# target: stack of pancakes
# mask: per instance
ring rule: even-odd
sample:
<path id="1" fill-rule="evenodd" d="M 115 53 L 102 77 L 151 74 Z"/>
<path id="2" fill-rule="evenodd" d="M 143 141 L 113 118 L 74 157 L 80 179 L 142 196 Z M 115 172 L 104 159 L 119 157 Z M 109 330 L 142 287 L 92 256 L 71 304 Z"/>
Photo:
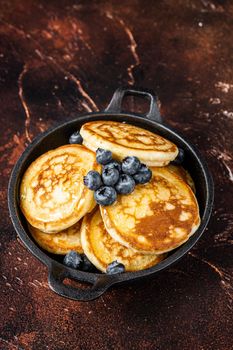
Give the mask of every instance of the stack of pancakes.
<path id="1" fill-rule="evenodd" d="M 100 270 L 105 272 L 109 263 L 116 260 L 125 265 L 126 271 L 136 271 L 151 267 L 164 259 L 166 253 L 176 248 L 185 242 L 197 229 L 200 223 L 198 204 L 194 194 L 195 188 L 192 178 L 185 169 L 179 166 L 169 164 L 178 154 L 178 147 L 164 138 L 149 131 L 129 124 L 107 121 L 95 121 L 84 124 L 80 131 L 83 138 L 83 145 L 66 145 L 50 151 L 42 155 L 31 164 L 23 176 L 20 189 L 20 207 L 28 222 L 29 229 L 36 242 L 44 249 L 55 254 L 66 254 L 71 250 L 86 254 L 90 261 Z M 149 183 L 136 186 L 134 191 L 128 195 L 118 195 L 117 200 L 112 206 L 97 206 L 92 191 L 85 187 L 83 183 L 83 177 L 91 170 L 95 170 L 101 173 L 101 167 L 96 161 L 95 152 L 98 147 L 111 150 L 115 159 L 121 160 L 127 156 L 136 156 L 152 170 L 152 178 Z"/>

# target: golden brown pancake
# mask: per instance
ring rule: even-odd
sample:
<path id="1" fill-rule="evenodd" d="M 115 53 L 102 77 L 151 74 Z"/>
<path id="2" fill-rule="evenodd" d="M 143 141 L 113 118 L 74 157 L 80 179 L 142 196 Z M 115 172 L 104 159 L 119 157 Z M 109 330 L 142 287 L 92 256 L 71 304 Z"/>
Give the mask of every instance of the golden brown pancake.
<path id="1" fill-rule="evenodd" d="M 120 243 L 124 245 L 135 249 L 140 252 L 158 254 L 166 252 L 176 248 L 186 241 L 197 229 L 200 223 L 198 204 L 192 191 L 188 185 L 179 177 L 172 172 L 166 167 L 151 168 L 153 175 L 151 181 L 144 185 L 137 185 L 134 191 L 129 195 L 119 195 L 116 202 L 112 206 L 101 207 L 101 212 L 106 229 L 111 236 Z"/>
<path id="2" fill-rule="evenodd" d="M 187 170 L 182 167 L 183 166 L 170 164 L 167 166 L 169 170 L 182 178 L 184 182 L 185 182 L 190 186 L 194 193 L 196 192 L 195 185 L 193 180 L 191 176 Z"/>
<path id="3" fill-rule="evenodd" d="M 113 261 L 117 260 L 119 262 L 124 264 L 126 271 L 136 271 L 148 268 L 160 262 L 164 257 L 163 255 L 155 255 L 141 254 L 130 248 L 128 248 L 115 241 L 108 233 L 105 228 L 99 209 L 85 216 L 82 223 L 81 230 L 81 241 L 84 252 L 90 261 L 101 271 L 106 272 L 107 265 Z"/>
<path id="4" fill-rule="evenodd" d="M 111 121 L 92 121 L 94 122 L 89 122 L 83 125 L 80 132 L 84 140 L 83 143 L 86 147 L 94 151 L 98 148 L 103 148 L 111 151 L 115 159 L 121 160 L 128 156 L 137 156 L 141 162 L 151 166 L 162 166 L 166 165 L 171 161 L 175 159 L 178 153 L 178 149 L 176 145 L 164 138 L 147 130 L 138 127 L 133 125 Z"/>
<path id="5" fill-rule="evenodd" d="M 44 232 L 51 233 L 61 231 L 73 225 L 81 219 L 86 213 L 91 211 L 95 205 L 93 192 L 83 185 L 83 177 L 90 170 L 94 169 L 99 171 L 100 167 L 96 162 L 94 153 L 82 145 L 66 145 L 47 152 L 35 160 L 27 169 L 23 177 L 20 188 L 20 207 L 28 222 L 33 226 Z"/>
<path id="6" fill-rule="evenodd" d="M 35 228 L 28 223 L 28 227 L 31 234 L 34 239 L 38 244 L 41 247 L 47 251 L 54 254 L 67 254 L 71 250 L 77 251 L 79 253 L 84 253 L 81 244 L 81 238 L 80 234 L 81 220 L 71 227 L 57 233 L 47 233 L 43 232 L 36 228 Z"/>

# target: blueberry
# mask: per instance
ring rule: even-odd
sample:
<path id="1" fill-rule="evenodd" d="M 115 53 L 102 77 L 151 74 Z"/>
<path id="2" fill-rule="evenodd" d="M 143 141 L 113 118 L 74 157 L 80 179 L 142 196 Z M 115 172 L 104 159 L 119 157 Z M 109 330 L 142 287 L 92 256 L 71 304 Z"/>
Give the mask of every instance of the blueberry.
<path id="1" fill-rule="evenodd" d="M 134 175 L 133 174 L 134 181 L 135 179 L 136 184 L 144 184 L 150 181 L 152 177 L 152 171 L 144 164 L 142 164 L 141 167 L 138 172 Z"/>
<path id="2" fill-rule="evenodd" d="M 185 154 L 184 150 L 181 148 L 179 148 L 179 152 L 177 156 L 172 162 L 174 164 L 178 165 L 182 164 L 184 160 Z"/>
<path id="3" fill-rule="evenodd" d="M 79 268 L 82 262 L 82 258 L 80 254 L 75 251 L 71 250 L 70 252 L 66 254 L 63 260 L 64 265 L 71 267 L 76 269 Z"/>
<path id="4" fill-rule="evenodd" d="M 140 161 L 137 157 L 131 156 L 124 158 L 122 162 L 122 172 L 126 173 L 124 174 L 132 175 L 136 173 L 139 169 L 141 165 Z"/>
<path id="5" fill-rule="evenodd" d="M 119 178 L 119 171 L 117 169 L 113 168 L 104 168 L 102 172 L 102 179 L 104 184 L 108 186 L 114 186 L 117 182 Z"/>
<path id="6" fill-rule="evenodd" d="M 117 195 L 116 191 L 113 187 L 107 186 L 103 186 L 94 192 L 94 197 L 97 203 L 103 206 L 111 205 L 112 204 L 116 201 Z"/>
<path id="7" fill-rule="evenodd" d="M 88 172 L 86 176 L 84 176 L 83 181 L 85 186 L 89 188 L 91 190 L 97 190 L 102 184 L 101 175 L 96 171 L 92 170 Z"/>
<path id="8" fill-rule="evenodd" d="M 122 194 L 127 194 L 132 193 L 135 187 L 135 182 L 133 178 L 129 175 L 125 174 L 121 174 L 117 183 L 115 186 L 117 193 Z"/>
<path id="9" fill-rule="evenodd" d="M 107 169 L 107 168 L 111 169 L 114 168 L 118 170 L 120 174 L 121 170 L 121 165 L 118 161 L 114 160 L 113 160 L 108 163 L 109 164 L 104 165 L 103 169 Z"/>
<path id="10" fill-rule="evenodd" d="M 92 271 L 94 268 L 94 266 L 90 261 L 84 253 L 82 256 L 82 271 Z"/>
<path id="11" fill-rule="evenodd" d="M 83 140 L 83 139 L 79 131 L 74 132 L 70 137 L 69 140 L 70 145 L 71 144 L 82 144 Z"/>
<path id="12" fill-rule="evenodd" d="M 114 274 L 121 273 L 125 272 L 125 268 L 124 264 L 120 263 L 117 260 L 112 262 L 107 266 L 106 273 L 109 274 Z"/>
<path id="13" fill-rule="evenodd" d="M 96 159 L 98 163 L 104 165 L 108 163 L 112 160 L 112 153 L 111 151 L 100 148 L 98 148 L 96 152 Z"/>

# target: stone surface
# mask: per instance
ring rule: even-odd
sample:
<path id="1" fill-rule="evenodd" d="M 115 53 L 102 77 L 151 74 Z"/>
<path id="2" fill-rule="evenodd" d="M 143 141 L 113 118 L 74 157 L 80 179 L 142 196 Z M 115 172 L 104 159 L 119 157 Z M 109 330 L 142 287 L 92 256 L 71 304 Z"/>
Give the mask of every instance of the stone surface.
<path id="1" fill-rule="evenodd" d="M 233 259 L 232 237 L 233 223 L 233 111 L 232 107 L 233 89 L 233 27 L 232 23 L 233 9 L 232 1 L 217 0 L 169 1 L 106 1 L 8 1 L 0 0 L 0 98 L 1 102 L 0 179 L 1 236 L 0 241 L 0 349 L 6 350 L 17 349 L 32 350 L 109 349 L 185 349 L 224 350 L 233 349 L 232 331 L 233 313 Z M 161 110 L 167 122 L 195 143 L 207 159 L 215 180 L 216 191 L 215 208 L 212 219 L 203 237 L 187 256 L 175 266 L 148 281 L 112 289 L 95 301 L 86 303 L 76 302 L 59 297 L 47 287 L 47 269 L 27 251 L 18 240 L 10 220 L 7 207 L 7 184 L 11 170 L 20 154 L 36 135 L 47 128 L 83 113 L 104 109 L 116 88 L 126 84 L 143 86 L 157 91 L 161 102 Z M 140 107 L 129 99 L 127 109 L 140 111 Z"/>

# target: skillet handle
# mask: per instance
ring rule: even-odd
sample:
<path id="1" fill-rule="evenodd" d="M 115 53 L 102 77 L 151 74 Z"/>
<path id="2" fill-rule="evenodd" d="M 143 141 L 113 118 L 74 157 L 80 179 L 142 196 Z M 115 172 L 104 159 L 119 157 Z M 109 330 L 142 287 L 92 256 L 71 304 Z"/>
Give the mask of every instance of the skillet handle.
<path id="1" fill-rule="evenodd" d="M 64 284 L 64 279 L 68 278 L 72 280 L 87 282 L 90 282 L 84 276 L 88 274 L 80 271 L 81 276 L 77 279 L 77 271 L 70 268 L 63 268 L 57 265 L 53 264 L 49 267 L 48 282 L 51 289 L 55 292 L 61 296 L 78 301 L 90 301 L 95 299 L 102 295 L 112 284 L 117 283 L 113 276 L 100 275 L 96 277 L 93 283 L 92 287 L 83 289 L 74 287 Z"/>
<path id="2" fill-rule="evenodd" d="M 109 104 L 105 110 L 105 112 L 116 113 L 121 113 L 122 105 L 123 98 L 126 96 L 144 97 L 150 101 L 150 107 L 149 112 L 144 116 L 147 118 L 154 121 L 159 122 L 157 123 L 162 123 L 162 119 L 159 110 L 157 102 L 158 99 L 154 92 L 151 90 L 141 88 L 125 87 L 120 87 L 115 91 L 111 100 Z"/>

